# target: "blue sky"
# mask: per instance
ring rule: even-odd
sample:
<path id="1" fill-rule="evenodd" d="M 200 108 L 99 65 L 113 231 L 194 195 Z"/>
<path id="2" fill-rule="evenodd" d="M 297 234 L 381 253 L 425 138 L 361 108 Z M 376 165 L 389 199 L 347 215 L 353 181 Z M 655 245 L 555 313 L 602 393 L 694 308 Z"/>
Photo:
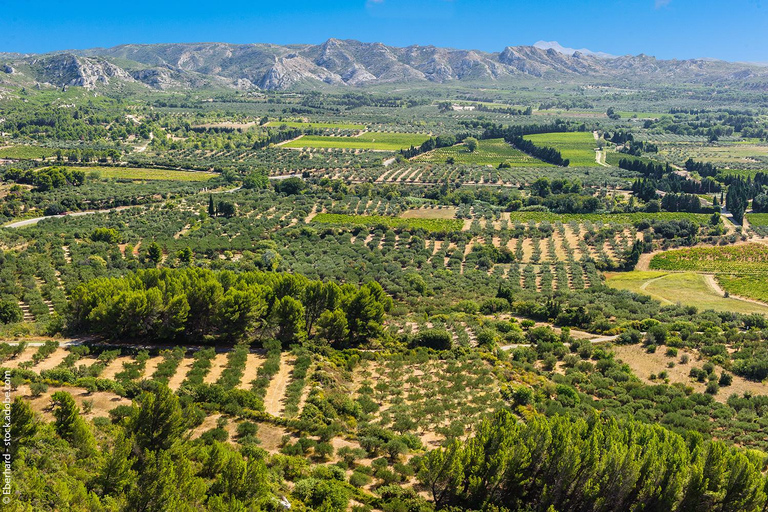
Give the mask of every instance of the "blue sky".
<path id="1" fill-rule="evenodd" d="M 566 47 L 585 48 L 617 54 L 649 54 L 664 58 L 710 57 L 738 61 L 768 62 L 768 0 L 399 0 L 241 1 L 203 2 L 192 0 L 183 3 L 141 0 L 95 1 L 0 0 L 0 52 L 35 52 L 137 43 L 218 41 L 236 43 L 319 43 L 331 37 L 375 41 L 398 46 L 416 44 L 498 51 L 509 45 L 532 44 L 538 40 L 557 41 Z"/>

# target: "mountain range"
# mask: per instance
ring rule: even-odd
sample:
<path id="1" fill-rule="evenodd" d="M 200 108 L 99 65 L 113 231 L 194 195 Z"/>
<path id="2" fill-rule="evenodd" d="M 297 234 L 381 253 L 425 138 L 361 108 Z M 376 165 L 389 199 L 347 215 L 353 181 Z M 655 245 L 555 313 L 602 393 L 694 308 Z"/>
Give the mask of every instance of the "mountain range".
<path id="1" fill-rule="evenodd" d="M 357 87 L 396 83 L 447 83 L 489 81 L 501 82 L 515 77 L 526 76 L 552 80 L 621 81 L 628 84 L 667 83 L 717 85 L 768 91 L 768 68 L 755 65 L 703 59 L 683 60 L 661 60 L 647 55 L 619 56 L 565 48 L 554 42 L 540 42 L 533 46 L 510 46 L 497 53 L 426 46 L 397 47 L 349 40 L 330 39 L 318 45 L 235 44 L 219 43 L 129 44 L 106 48 L 63 51 L 44 54 L 20 54 L 0 53 L 0 85 L 77 86 L 92 88 L 130 84 L 161 90 L 184 90 L 208 87 L 220 87 L 244 90 L 284 90 L 309 87 Z"/>

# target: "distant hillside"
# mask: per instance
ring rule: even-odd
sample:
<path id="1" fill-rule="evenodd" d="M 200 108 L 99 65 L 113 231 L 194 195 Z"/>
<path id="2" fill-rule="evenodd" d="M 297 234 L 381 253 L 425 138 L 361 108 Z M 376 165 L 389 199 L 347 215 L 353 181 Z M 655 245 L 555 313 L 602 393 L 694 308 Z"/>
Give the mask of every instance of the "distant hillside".
<path id="1" fill-rule="evenodd" d="M 508 47 L 497 53 L 423 46 L 396 47 L 350 40 L 330 39 L 319 45 L 287 45 L 255 44 L 241 45 L 217 43 L 132 45 L 35 55 L 0 54 L 0 84 L 49 84 L 53 86 L 82 86 L 88 88 L 132 83 L 154 89 L 189 89 L 216 86 L 237 89 L 281 90 L 321 85 L 344 87 L 417 82 L 448 83 L 458 81 L 500 81 L 522 75 L 566 81 L 570 79 L 619 80 L 634 83 L 722 84 L 742 88 L 768 90 L 768 69 L 755 65 L 702 59 L 688 60 L 661 60 L 645 55 L 605 58 L 606 54 L 589 54 L 560 47 L 552 42 L 547 49 L 530 46 Z"/>

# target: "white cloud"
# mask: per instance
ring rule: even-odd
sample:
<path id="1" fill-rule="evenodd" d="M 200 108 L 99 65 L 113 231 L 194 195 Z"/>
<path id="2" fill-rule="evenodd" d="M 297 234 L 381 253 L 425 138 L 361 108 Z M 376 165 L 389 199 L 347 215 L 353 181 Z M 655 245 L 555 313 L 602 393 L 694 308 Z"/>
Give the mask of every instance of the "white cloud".
<path id="1" fill-rule="evenodd" d="M 672 0 L 655 0 L 655 8 L 658 9 L 668 6 Z"/>

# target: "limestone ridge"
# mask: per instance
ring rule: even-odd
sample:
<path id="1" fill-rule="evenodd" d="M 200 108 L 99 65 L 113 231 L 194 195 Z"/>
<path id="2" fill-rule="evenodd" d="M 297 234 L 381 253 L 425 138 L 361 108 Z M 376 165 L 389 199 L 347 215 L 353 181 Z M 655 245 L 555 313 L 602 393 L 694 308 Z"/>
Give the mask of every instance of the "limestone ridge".
<path id="1" fill-rule="evenodd" d="M 539 43 L 535 46 L 510 46 L 497 53 L 426 46 L 392 47 L 379 43 L 367 43 L 351 40 L 330 39 L 319 45 L 295 45 L 203 43 L 130 45 L 36 55 L 0 54 L 0 84 L 39 83 L 58 87 L 79 86 L 91 89 L 106 86 L 123 86 L 130 84 L 159 90 L 194 89 L 212 86 L 244 90 L 278 90 L 325 87 L 345 88 L 384 84 L 429 82 L 438 84 L 465 81 L 498 81 L 523 76 L 562 80 L 617 80 L 633 84 L 672 82 L 695 84 L 718 84 L 762 90 L 768 90 L 768 68 L 755 65 L 702 59 L 686 60 L 661 60 L 645 55 L 617 57 L 588 51 L 565 48 L 555 43 Z"/>

